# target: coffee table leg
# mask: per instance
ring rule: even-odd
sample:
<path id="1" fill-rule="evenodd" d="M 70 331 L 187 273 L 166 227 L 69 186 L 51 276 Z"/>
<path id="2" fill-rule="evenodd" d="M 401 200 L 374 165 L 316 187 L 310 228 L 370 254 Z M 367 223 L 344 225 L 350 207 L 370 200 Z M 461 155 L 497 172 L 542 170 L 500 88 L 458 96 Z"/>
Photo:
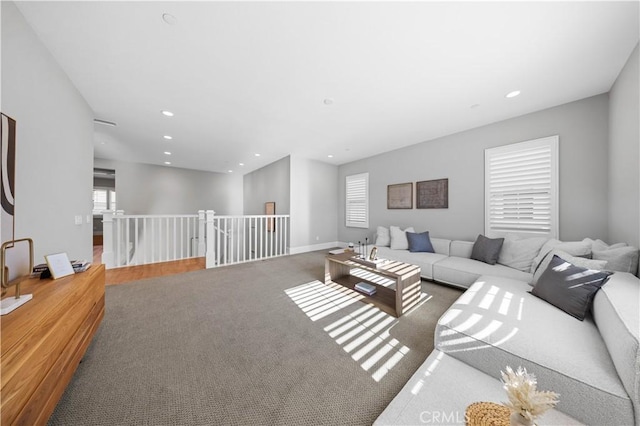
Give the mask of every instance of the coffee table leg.
<path id="1" fill-rule="evenodd" d="M 421 281 L 419 271 L 418 273 L 398 278 L 396 288 L 396 312 L 398 317 L 404 314 L 417 305 L 420 299 L 421 291 Z"/>

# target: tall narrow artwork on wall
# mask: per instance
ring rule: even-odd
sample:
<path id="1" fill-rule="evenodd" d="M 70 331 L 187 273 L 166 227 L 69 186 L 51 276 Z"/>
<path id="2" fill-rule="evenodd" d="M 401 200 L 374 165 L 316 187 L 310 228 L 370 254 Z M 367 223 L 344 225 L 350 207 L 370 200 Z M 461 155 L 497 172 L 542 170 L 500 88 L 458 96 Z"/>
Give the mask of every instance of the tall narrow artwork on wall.
<path id="1" fill-rule="evenodd" d="M 416 196 L 417 200 L 416 203 L 418 209 L 433 209 L 448 208 L 448 178 L 435 180 L 416 182 Z"/>
<path id="2" fill-rule="evenodd" d="M 14 240 L 15 222 L 14 216 L 15 194 L 15 158 L 16 152 L 15 148 L 16 138 L 16 121 L 4 114 L 0 114 L 1 116 L 0 134 L 1 142 L 0 167 L 1 185 L 1 217 L 0 242 L 2 242 Z"/>
<path id="3" fill-rule="evenodd" d="M 275 202 L 266 202 L 265 205 L 265 215 L 269 216 L 271 215 L 275 215 Z M 267 218 L 266 227 L 267 232 L 274 232 L 275 230 L 275 218 Z"/>
<path id="4" fill-rule="evenodd" d="M 387 209 L 413 209 L 413 183 L 404 183 L 402 184 L 398 184 L 388 185 L 387 198 Z"/>

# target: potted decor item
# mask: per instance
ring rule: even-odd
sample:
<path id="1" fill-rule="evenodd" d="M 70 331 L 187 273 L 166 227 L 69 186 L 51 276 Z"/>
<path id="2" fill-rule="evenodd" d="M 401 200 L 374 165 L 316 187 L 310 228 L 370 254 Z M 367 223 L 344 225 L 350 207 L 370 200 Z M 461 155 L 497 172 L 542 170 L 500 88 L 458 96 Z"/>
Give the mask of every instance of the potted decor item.
<path id="1" fill-rule="evenodd" d="M 502 379 L 509 401 L 503 404 L 511 410 L 510 420 L 512 425 L 524 425 L 529 426 L 534 425 L 536 418 L 558 403 L 558 394 L 551 391 L 540 391 L 536 390 L 537 382 L 535 375 L 527 372 L 525 368 L 520 367 L 515 371 L 507 365 L 506 371 L 501 372 Z"/>

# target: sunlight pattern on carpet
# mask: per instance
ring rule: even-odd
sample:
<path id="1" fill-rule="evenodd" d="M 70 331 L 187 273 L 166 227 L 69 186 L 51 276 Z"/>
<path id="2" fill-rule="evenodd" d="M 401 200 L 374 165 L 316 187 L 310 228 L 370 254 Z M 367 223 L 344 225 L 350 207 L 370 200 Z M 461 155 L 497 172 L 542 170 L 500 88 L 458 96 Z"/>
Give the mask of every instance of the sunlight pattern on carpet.
<path id="1" fill-rule="evenodd" d="M 359 301 L 366 304 L 351 313 L 347 313 L 324 328 L 325 332 L 366 371 L 372 372 L 372 377 L 375 381 L 379 381 L 411 350 L 392 336 L 390 330 L 398 323 L 398 319 L 380 310 L 373 305 L 366 302 L 361 294 L 334 283 L 324 284 L 318 281 L 314 281 L 284 291 L 313 322 L 319 320 Z M 422 292 L 422 300 L 418 307 L 431 298 Z"/>

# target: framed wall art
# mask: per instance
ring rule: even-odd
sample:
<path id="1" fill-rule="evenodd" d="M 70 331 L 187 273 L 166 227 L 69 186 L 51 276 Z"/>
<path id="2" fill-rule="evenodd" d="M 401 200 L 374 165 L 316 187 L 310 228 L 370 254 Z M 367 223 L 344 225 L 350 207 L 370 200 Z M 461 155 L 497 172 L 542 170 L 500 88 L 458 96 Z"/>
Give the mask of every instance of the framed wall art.
<path id="1" fill-rule="evenodd" d="M 275 202 L 266 202 L 265 205 L 265 215 L 275 215 Z M 267 232 L 274 232 L 275 230 L 275 218 L 267 218 L 267 221 L 266 226 Z"/>
<path id="2" fill-rule="evenodd" d="M 14 208 L 15 204 L 15 175 L 16 153 L 16 121 L 4 114 L 0 114 L 1 120 L 0 129 L 1 149 L 0 160 L 1 190 L 0 198 L 1 206 L 1 217 L 0 242 L 10 241 L 14 240 L 15 226 Z"/>
<path id="3" fill-rule="evenodd" d="M 416 182 L 416 203 L 418 209 L 437 209 L 448 208 L 448 178 L 435 180 Z"/>
<path id="4" fill-rule="evenodd" d="M 413 209 L 413 183 L 404 183 L 402 184 L 396 184 L 388 185 L 387 196 L 387 209 Z"/>

